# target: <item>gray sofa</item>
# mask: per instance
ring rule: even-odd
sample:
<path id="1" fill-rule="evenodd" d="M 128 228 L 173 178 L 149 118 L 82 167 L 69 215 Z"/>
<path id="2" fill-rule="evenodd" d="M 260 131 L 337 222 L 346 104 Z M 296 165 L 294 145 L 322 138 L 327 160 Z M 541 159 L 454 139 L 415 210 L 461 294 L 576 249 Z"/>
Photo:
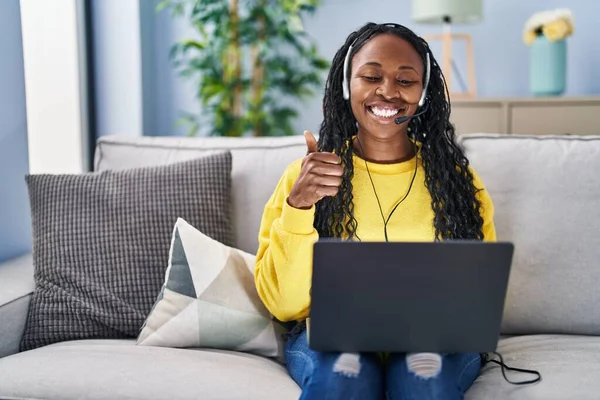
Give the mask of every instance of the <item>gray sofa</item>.
<path id="1" fill-rule="evenodd" d="M 600 399 L 600 269 L 598 262 L 600 251 L 600 184 L 600 137 L 552 136 L 516 136 L 487 134 L 462 136 L 460 141 L 491 194 L 496 210 L 495 218 L 499 239 L 514 242 L 516 249 L 498 349 L 509 366 L 536 369 L 542 373 L 542 383 L 521 387 L 508 384 L 497 365 L 487 365 L 466 396 L 467 400 L 492 399 Z M 279 363 L 253 355 L 224 351 L 192 349 L 188 350 L 136 346 L 134 340 L 85 340 L 59 343 L 20 353 L 18 349 L 33 288 L 33 270 L 30 255 L 0 265 L 0 398 L 69 399 L 296 399 L 301 391 Z M 237 247 L 252 253 L 256 251 L 258 229 L 262 208 L 284 168 L 292 161 L 305 153 L 304 137 L 278 138 L 135 138 L 103 137 L 97 145 L 96 170 L 119 169 L 167 163 L 192 158 L 200 154 L 226 148 L 232 151 L 233 217 Z M 510 379 L 519 380 L 531 377 L 509 374 Z"/>

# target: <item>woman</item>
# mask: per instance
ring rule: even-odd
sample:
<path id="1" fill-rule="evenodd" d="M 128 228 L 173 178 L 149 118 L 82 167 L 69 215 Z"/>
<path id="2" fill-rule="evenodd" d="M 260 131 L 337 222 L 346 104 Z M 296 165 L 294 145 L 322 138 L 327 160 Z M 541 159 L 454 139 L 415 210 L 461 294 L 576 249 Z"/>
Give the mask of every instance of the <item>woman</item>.
<path id="1" fill-rule="evenodd" d="M 355 360 L 349 355 L 313 352 L 308 346 L 305 322 L 309 314 L 310 300 L 312 246 L 319 238 L 332 237 L 348 240 L 377 241 L 429 241 L 455 239 L 495 240 L 492 202 L 482 183 L 455 142 L 453 126 L 449 122 L 450 109 L 444 78 L 426 42 L 405 27 L 398 25 L 369 23 L 350 35 L 334 57 L 324 94 L 324 116 L 318 144 L 310 132 L 305 132 L 308 149 L 307 156 L 287 168 L 265 208 L 260 231 L 255 277 L 258 293 L 268 309 L 278 320 L 297 322 L 286 345 L 287 367 L 291 377 L 302 387 L 302 399 L 421 399 L 460 399 L 479 374 L 482 361 L 479 354 L 410 355 L 392 354 L 385 358 L 363 353 Z"/>

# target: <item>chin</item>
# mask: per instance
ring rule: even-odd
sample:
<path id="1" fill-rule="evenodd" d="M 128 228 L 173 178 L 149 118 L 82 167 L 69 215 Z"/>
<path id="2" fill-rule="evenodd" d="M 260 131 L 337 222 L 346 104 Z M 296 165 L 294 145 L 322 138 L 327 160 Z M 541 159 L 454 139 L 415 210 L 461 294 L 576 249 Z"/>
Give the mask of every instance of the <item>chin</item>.
<path id="1" fill-rule="evenodd" d="M 402 135 L 406 135 L 407 131 L 405 124 L 399 125 L 393 124 L 385 126 L 369 124 L 367 125 L 362 125 L 362 132 L 367 135 L 373 138 L 383 141 L 391 140 L 396 139 Z"/>
<path id="2" fill-rule="evenodd" d="M 394 120 L 399 116 L 397 115 L 393 117 L 383 118 L 377 117 L 370 115 L 365 115 L 359 123 L 359 126 L 373 136 L 384 137 L 390 137 L 405 132 L 408 127 L 408 121 L 401 124 L 396 124 Z"/>

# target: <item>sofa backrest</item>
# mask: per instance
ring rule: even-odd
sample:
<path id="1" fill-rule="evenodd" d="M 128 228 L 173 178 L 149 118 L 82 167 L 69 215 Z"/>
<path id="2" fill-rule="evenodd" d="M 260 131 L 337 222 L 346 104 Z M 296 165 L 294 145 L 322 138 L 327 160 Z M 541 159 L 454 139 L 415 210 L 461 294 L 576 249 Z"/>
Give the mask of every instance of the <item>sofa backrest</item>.
<path id="1" fill-rule="evenodd" d="M 600 137 L 567 136 L 477 135 L 463 135 L 460 141 L 474 169 L 478 172 L 491 195 L 495 208 L 495 218 L 498 240 L 514 242 L 515 249 L 502 328 L 504 334 L 564 333 L 600 335 Z"/>
<path id="2" fill-rule="evenodd" d="M 459 141 L 490 193 L 495 207 L 495 221 L 499 240 L 515 243 L 515 250 L 502 328 L 504 334 L 566 333 L 579 334 L 600 334 L 600 233 L 600 137 L 470 134 L 460 136 Z M 230 149 L 233 157 L 232 186 L 233 219 L 237 247 L 251 253 L 256 253 L 258 231 L 263 208 L 286 166 L 306 153 L 304 136 L 291 137 L 261 138 L 104 137 L 99 140 L 96 155 L 96 170 L 120 169 L 169 163 L 189 159 L 208 152 Z"/>
<path id="3" fill-rule="evenodd" d="M 161 165 L 191 159 L 214 151 L 230 150 L 232 154 L 232 221 L 234 228 L 236 247 L 255 255 L 258 245 L 258 232 L 263 209 L 285 168 L 295 160 L 304 156 L 307 151 L 304 136 L 265 138 L 200 138 L 178 137 L 136 137 L 104 136 L 98 140 L 95 158 L 95 171 L 118 170 L 155 165 Z"/>

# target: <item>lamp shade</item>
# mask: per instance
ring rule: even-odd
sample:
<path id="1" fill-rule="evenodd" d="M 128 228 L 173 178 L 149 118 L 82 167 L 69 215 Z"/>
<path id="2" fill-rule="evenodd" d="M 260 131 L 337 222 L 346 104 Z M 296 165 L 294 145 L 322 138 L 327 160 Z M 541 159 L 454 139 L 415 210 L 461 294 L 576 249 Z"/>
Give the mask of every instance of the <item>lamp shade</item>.
<path id="1" fill-rule="evenodd" d="M 483 0 L 412 0 L 412 19 L 416 22 L 432 24 L 442 24 L 446 21 L 454 24 L 473 23 L 480 21 L 483 17 Z"/>

